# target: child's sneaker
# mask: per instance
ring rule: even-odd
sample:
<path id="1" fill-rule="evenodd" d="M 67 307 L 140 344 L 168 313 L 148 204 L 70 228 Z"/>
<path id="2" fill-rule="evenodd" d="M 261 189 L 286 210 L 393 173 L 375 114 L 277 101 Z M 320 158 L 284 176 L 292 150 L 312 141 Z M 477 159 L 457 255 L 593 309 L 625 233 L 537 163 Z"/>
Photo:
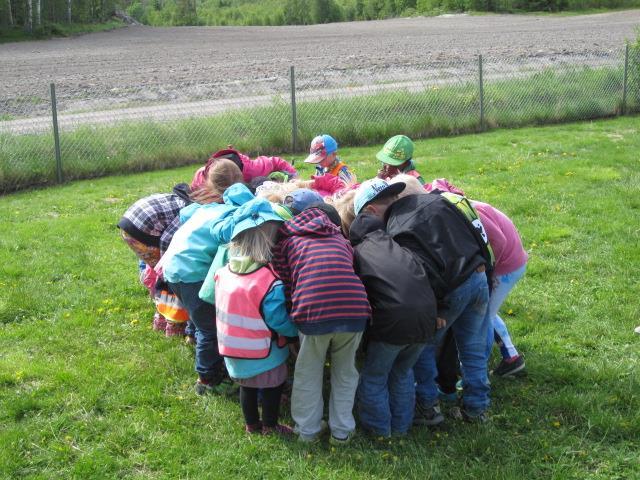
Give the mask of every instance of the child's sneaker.
<path id="1" fill-rule="evenodd" d="M 215 389 L 216 385 L 209 381 L 204 380 L 199 377 L 194 387 L 195 391 L 197 395 L 203 395 L 215 393 Z"/>
<path id="2" fill-rule="evenodd" d="M 274 434 L 285 437 L 292 437 L 294 434 L 294 430 L 290 427 L 286 425 L 282 424 L 277 424 L 273 427 L 265 426 L 262 427 L 262 435 L 270 435 Z"/>
<path id="3" fill-rule="evenodd" d="M 353 432 L 349 432 L 349 433 L 346 437 L 342 438 L 337 437 L 332 434 L 329 439 L 329 443 L 332 445 L 337 446 L 341 446 L 349 444 L 353 438 L 355 434 L 355 432 L 351 431 Z"/>
<path id="4" fill-rule="evenodd" d="M 433 405 L 429 406 L 420 403 L 416 403 L 414 418 L 414 425 L 436 426 L 442 423 L 445 419 L 441 412 L 440 408 L 437 402 Z"/>
<path id="5" fill-rule="evenodd" d="M 315 434 L 311 435 L 306 435 L 298 434 L 298 441 L 302 443 L 307 443 L 309 444 L 318 442 L 320 438 L 328 428 L 326 421 L 322 420 L 320 427 L 320 431 Z"/>
<path id="6" fill-rule="evenodd" d="M 461 411 L 462 417 L 463 420 L 468 423 L 475 423 L 482 424 L 487 423 L 489 419 L 486 412 L 474 413 L 469 412 L 463 408 Z"/>
<path id="7" fill-rule="evenodd" d="M 167 322 L 165 332 L 166 337 L 184 336 L 185 332 L 186 325 L 183 323 L 171 322 Z"/>
<path id="8" fill-rule="evenodd" d="M 491 371 L 491 374 L 496 376 L 503 377 L 511 377 L 525 369 L 525 363 L 524 359 L 522 355 L 519 355 L 510 359 L 503 359 L 500 363 L 495 369 Z"/>
<path id="9" fill-rule="evenodd" d="M 153 330 L 158 331 L 163 331 L 163 333 L 166 329 L 167 323 L 165 318 L 158 312 L 157 311 L 154 315 L 153 320 Z"/>
<path id="10" fill-rule="evenodd" d="M 259 422 L 255 424 L 246 424 L 245 427 L 245 432 L 249 434 L 255 434 L 262 433 L 263 431 L 263 427 L 261 423 L 262 422 Z"/>

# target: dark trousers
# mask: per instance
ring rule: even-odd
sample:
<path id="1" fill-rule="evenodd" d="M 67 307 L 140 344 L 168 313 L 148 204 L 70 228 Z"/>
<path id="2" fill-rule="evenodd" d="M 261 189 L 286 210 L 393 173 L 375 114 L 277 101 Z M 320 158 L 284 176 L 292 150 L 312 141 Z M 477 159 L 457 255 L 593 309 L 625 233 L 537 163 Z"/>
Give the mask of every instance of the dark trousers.
<path id="1" fill-rule="evenodd" d="M 459 375 L 459 363 L 458 352 L 452 330 L 450 328 L 446 334 L 439 349 L 436 360 L 438 373 L 436 381 L 441 391 L 445 394 L 456 393 L 456 385 Z"/>
<path id="2" fill-rule="evenodd" d="M 257 425 L 260 421 L 260 414 L 258 408 L 258 392 L 261 391 L 262 413 L 262 425 L 269 427 L 275 427 L 278 422 L 281 396 L 284 385 L 284 383 L 279 386 L 271 388 L 262 388 L 262 389 L 240 386 L 240 401 L 246 425 Z"/>

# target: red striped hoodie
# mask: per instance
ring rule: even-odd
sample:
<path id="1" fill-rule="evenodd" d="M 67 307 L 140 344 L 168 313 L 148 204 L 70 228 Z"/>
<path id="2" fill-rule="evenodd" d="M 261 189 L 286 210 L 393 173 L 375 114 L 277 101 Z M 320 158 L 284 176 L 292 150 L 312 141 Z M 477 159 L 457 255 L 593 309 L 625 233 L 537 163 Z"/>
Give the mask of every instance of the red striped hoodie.
<path id="1" fill-rule="evenodd" d="M 285 284 L 292 320 L 303 334 L 318 335 L 339 332 L 358 332 L 363 331 L 371 316 L 371 310 L 363 284 L 354 271 L 352 247 L 336 225 L 332 223 L 324 212 L 315 207 L 302 212 L 283 224 L 280 230 L 280 239 L 274 250 L 273 267 Z"/>

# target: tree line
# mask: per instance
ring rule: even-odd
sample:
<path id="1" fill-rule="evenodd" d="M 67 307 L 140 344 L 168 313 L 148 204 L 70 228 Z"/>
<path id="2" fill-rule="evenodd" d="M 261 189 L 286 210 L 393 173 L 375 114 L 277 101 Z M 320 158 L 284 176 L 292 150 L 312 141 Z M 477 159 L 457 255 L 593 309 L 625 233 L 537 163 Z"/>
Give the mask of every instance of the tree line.
<path id="1" fill-rule="evenodd" d="M 53 24 L 97 23 L 106 21 L 112 17 L 116 8 L 116 0 L 0 0 L 0 27 L 22 27 L 27 33 L 35 33 Z"/>
<path id="2" fill-rule="evenodd" d="M 117 8 L 125 9 L 132 17 L 145 24 L 160 26 L 203 25 L 302 25 L 346 21 L 383 19 L 401 16 L 429 15 L 444 12 L 482 11 L 498 12 L 580 10 L 591 8 L 619 8 L 640 6 L 640 0 L 0 0 L 0 27 L 20 27 L 29 33 L 41 31 L 48 25 L 104 22 L 111 18 Z"/>

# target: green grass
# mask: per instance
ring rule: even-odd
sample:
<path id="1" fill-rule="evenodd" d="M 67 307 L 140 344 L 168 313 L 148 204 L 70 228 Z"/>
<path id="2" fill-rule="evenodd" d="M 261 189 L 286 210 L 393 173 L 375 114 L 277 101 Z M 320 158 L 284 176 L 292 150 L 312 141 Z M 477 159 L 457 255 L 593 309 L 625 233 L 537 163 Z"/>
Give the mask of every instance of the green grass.
<path id="1" fill-rule="evenodd" d="M 61 152 L 65 180 L 96 177 L 109 174 L 156 169 L 203 162 L 209 153 L 232 141 L 237 148 L 248 152 L 266 154 L 291 150 L 291 106 L 277 98 L 271 106 L 238 110 L 207 118 L 199 118 L 162 123 L 153 121 L 122 123 L 112 126 L 85 126 L 74 131 L 61 133 Z M 365 145 L 380 142 L 400 131 L 414 138 L 425 138 L 479 131 L 479 92 L 476 83 L 462 83 L 448 86 L 434 86 L 419 92 L 395 91 L 328 101 L 299 102 L 297 110 L 299 147 L 304 146 L 319 132 L 330 131 L 345 146 Z M 520 78 L 485 82 L 485 128 L 508 127 L 554 123 L 612 116 L 620 113 L 622 94 L 622 68 L 584 68 L 568 72 L 546 70 Z M 0 135 L 0 191 L 11 191 L 33 185 L 55 184 L 55 159 L 52 133 L 34 135 Z M 640 89 L 634 82 L 628 97 L 629 111 L 635 111 Z"/>
<path id="2" fill-rule="evenodd" d="M 27 33 L 22 27 L 16 27 L 12 28 L 8 27 L 0 28 L 0 44 L 4 43 L 26 41 L 49 39 L 53 37 L 64 37 L 75 36 L 88 33 L 93 33 L 112 30 L 126 26 L 121 20 L 114 18 L 102 23 L 74 23 L 70 24 L 64 23 L 45 23 L 41 28 L 36 28 L 32 34 Z"/>
<path id="3" fill-rule="evenodd" d="M 385 445 L 359 437 L 352 445 L 334 450 L 325 444 L 310 448 L 272 438 L 246 437 L 239 405 L 228 398 L 197 398 L 193 392 L 192 352 L 187 346 L 150 331 L 152 305 L 137 280 L 135 257 L 120 239 L 115 225 L 123 211 L 140 196 L 169 190 L 174 183 L 190 179 L 195 167 L 77 182 L 60 187 L 5 195 L 0 203 L 0 479 L 89 478 L 243 478 L 626 479 L 640 478 L 640 337 L 631 333 L 639 318 L 637 267 L 640 263 L 640 177 L 637 153 L 640 149 L 640 117 L 511 130 L 416 142 L 416 160 L 425 178 L 447 177 L 474 198 L 487 201 L 508 213 L 517 224 L 530 257 L 528 273 L 508 298 L 503 309 L 517 348 L 526 355 L 529 376 L 515 380 L 492 380 L 492 420 L 486 427 L 453 423 L 438 432 L 415 429 L 408 438 Z M 342 155 L 363 179 L 376 171 L 375 147 L 343 149 Z"/>

